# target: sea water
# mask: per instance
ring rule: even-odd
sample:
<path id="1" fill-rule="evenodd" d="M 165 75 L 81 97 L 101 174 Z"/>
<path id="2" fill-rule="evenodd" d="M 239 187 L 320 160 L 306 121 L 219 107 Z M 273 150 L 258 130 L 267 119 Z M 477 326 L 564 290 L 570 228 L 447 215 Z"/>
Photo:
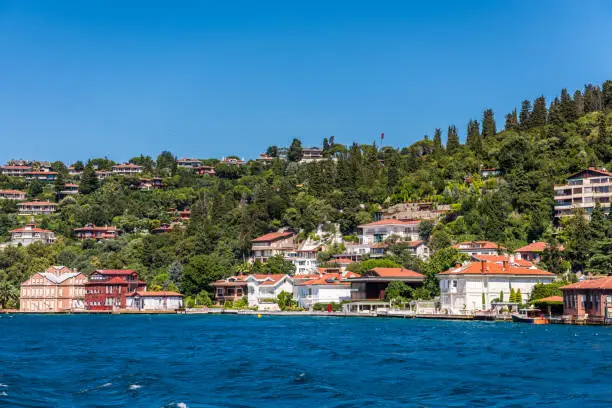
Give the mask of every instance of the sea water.
<path id="1" fill-rule="evenodd" d="M 527 324 L 428 320 L 274 316 L 164 315 L 0 315 L 0 407 L 9 407 L 419 407 L 423 406 L 530 407 L 612 407 L 612 328 L 555 325 L 533 326 Z"/>

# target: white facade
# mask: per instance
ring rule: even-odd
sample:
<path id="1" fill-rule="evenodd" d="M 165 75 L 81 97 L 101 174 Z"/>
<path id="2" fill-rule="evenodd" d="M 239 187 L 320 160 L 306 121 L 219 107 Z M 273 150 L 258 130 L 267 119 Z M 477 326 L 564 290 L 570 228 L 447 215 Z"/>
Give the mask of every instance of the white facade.
<path id="1" fill-rule="evenodd" d="M 318 285 L 312 285 L 300 285 L 296 286 L 298 306 L 305 308 L 309 308 L 318 303 L 338 303 L 351 299 L 351 284 L 340 284 Z"/>
<path id="2" fill-rule="evenodd" d="M 174 310 L 182 308 L 183 304 L 183 296 L 178 294 L 167 295 L 159 294 L 161 295 L 156 295 L 145 292 L 141 292 L 141 293 L 126 297 L 126 308 L 130 310 Z"/>
<path id="3" fill-rule="evenodd" d="M 510 294 L 512 288 L 515 292 L 520 289 L 523 303 L 527 302 L 534 286 L 538 283 L 550 283 L 554 280 L 554 276 L 481 275 L 438 275 L 440 282 L 440 289 L 441 293 L 440 297 L 441 307 L 453 313 L 461 313 L 461 311 L 466 311 L 483 310 L 483 299 L 482 294 L 485 293 L 485 305 L 484 309 L 489 309 L 492 300 L 499 298 L 501 292 L 503 292 L 503 300 L 508 301 Z"/>
<path id="4" fill-rule="evenodd" d="M 403 240 L 410 241 L 415 241 L 419 239 L 419 221 L 413 221 L 391 220 L 387 219 L 359 226 L 359 240 L 360 244 L 374 244 L 383 241 L 392 236 L 395 236 Z"/>
<path id="5" fill-rule="evenodd" d="M 294 293 L 294 283 L 292 278 L 288 275 L 251 275 L 247 277 L 248 299 L 248 303 L 250 307 L 258 307 L 263 303 L 270 303 L 266 301 L 268 300 L 276 299 L 279 294 L 284 291 L 293 295 Z"/>
<path id="6" fill-rule="evenodd" d="M 32 243 L 37 242 L 41 242 L 45 244 L 50 244 L 54 242 L 56 238 L 54 233 L 52 231 L 43 229 L 37 228 L 32 224 L 28 224 L 22 228 L 15 229 L 11 231 L 11 238 L 10 245 L 21 245 L 26 246 Z"/>

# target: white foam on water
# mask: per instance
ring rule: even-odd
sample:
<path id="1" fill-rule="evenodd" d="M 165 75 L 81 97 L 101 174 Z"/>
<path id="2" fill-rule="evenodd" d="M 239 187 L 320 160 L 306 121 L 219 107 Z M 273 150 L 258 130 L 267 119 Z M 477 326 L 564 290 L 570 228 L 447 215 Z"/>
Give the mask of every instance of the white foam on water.
<path id="1" fill-rule="evenodd" d="M 131 384 L 129 387 L 130 390 L 134 390 L 139 389 L 143 386 L 136 384 Z"/>
<path id="2" fill-rule="evenodd" d="M 5 391 L 1 391 L 3 392 L 0 392 L 0 396 L 8 396 L 8 395 Z"/>
<path id="3" fill-rule="evenodd" d="M 0 388 L 8 388 L 8 386 L 9 385 L 5 384 L 0 383 Z"/>
<path id="4" fill-rule="evenodd" d="M 110 382 L 106 383 L 100 386 L 99 388 L 103 388 L 111 386 L 112 384 L 113 383 Z"/>
<path id="5" fill-rule="evenodd" d="M 188 408 L 187 404 L 182 402 L 180 402 L 176 404 L 177 408 Z"/>

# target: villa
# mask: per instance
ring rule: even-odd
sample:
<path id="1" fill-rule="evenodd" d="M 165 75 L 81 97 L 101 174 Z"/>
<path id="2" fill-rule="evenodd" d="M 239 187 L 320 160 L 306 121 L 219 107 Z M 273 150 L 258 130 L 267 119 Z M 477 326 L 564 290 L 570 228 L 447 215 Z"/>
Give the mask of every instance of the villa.
<path id="1" fill-rule="evenodd" d="M 296 237 L 294 233 L 289 231 L 281 231 L 279 232 L 269 233 L 252 240 L 252 244 L 253 260 L 258 260 L 265 263 L 267 259 L 272 256 L 279 255 L 286 256 L 287 253 L 294 252 L 296 248 L 296 244 L 295 241 Z"/>
<path id="2" fill-rule="evenodd" d="M 44 182 L 52 182 L 56 179 L 57 175 L 57 173 L 52 171 L 31 171 L 25 173 L 25 179 L 29 181 L 36 180 L 38 180 Z"/>
<path id="3" fill-rule="evenodd" d="M 111 177 L 115 174 L 113 171 L 103 170 L 98 170 L 100 171 L 96 171 L 97 178 L 100 180 L 103 180 L 107 178 Z"/>
<path id="4" fill-rule="evenodd" d="M 139 280 L 137 272 L 130 270 L 97 270 L 92 273 L 89 280 L 85 285 L 85 308 L 88 310 L 104 310 L 125 309 L 127 304 L 126 299 L 127 295 L 136 291 L 146 291 L 146 283 Z"/>
<path id="5" fill-rule="evenodd" d="M 118 236 L 118 231 L 116 227 L 112 226 L 106 226 L 102 227 L 96 226 L 92 224 L 89 224 L 81 228 L 77 228 L 73 230 L 76 238 L 81 240 L 90 239 L 100 240 L 113 239 Z"/>
<path id="6" fill-rule="evenodd" d="M 35 242 L 41 242 L 44 244 L 50 244 L 54 242 L 56 238 L 54 233 L 49 230 L 38 228 L 34 224 L 30 223 L 25 225 L 23 228 L 19 228 L 9 231 L 11 235 L 11 239 L 10 243 L 13 245 L 19 245 L 26 246 Z"/>
<path id="7" fill-rule="evenodd" d="M 0 190 L 0 199 L 17 200 L 25 200 L 26 198 L 26 192 L 21 191 L 17 190 Z"/>
<path id="8" fill-rule="evenodd" d="M 520 248 L 519 248 L 514 251 L 516 255 L 517 259 L 521 259 L 533 262 L 539 262 L 545 250 L 549 248 L 549 245 L 545 242 L 535 242 L 535 241 L 525 246 Z M 563 251 L 565 247 L 560 246 L 558 251 Z"/>
<path id="9" fill-rule="evenodd" d="M 382 242 L 391 237 L 396 237 L 401 240 L 410 241 L 415 241 L 419 240 L 419 221 L 415 220 L 406 220 L 385 219 L 358 226 L 359 243 L 369 245 Z"/>
<path id="10" fill-rule="evenodd" d="M 35 200 L 30 202 L 22 202 L 17 204 L 19 215 L 45 215 L 54 213 L 57 209 L 57 204 L 55 203 Z"/>
<path id="11" fill-rule="evenodd" d="M 339 273 L 325 273 L 316 278 L 310 279 L 304 282 L 296 283 L 297 300 L 300 307 L 310 309 L 314 304 L 321 303 L 338 303 L 351 300 L 351 282 L 345 279 L 359 277 L 359 275 L 351 272 L 345 274 Z"/>
<path id="12" fill-rule="evenodd" d="M 486 260 L 474 261 L 459 265 L 437 275 L 440 282 L 440 298 L 441 308 L 453 314 L 477 310 L 488 310 L 493 300 L 501 300 L 500 296 L 505 300 L 509 300 L 511 291 L 520 291 L 522 298 L 521 303 L 526 302 L 529 297 L 534 286 L 539 283 L 551 283 L 556 278 L 553 273 L 541 270 L 533 266 L 523 266 L 511 257 L 503 257 L 499 260 L 492 261 Z"/>
<path id="13" fill-rule="evenodd" d="M 183 295 L 179 293 L 170 291 L 153 291 L 149 292 L 145 291 L 136 291 L 126 296 L 126 310 L 133 310 L 145 311 L 152 310 L 175 310 L 183 308 Z"/>
<path id="14" fill-rule="evenodd" d="M 574 319 L 581 319 L 609 323 L 612 316 L 612 275 L 606 277 L 597 279 L 585 280 L 562 287 L 563 296 L 564 314 Z"/>
<path id="15" fill-rule="evenodd" d="M 283 274 L 254 274 L 248 276 L 246 279 L 248 291 L 248 303 L 250 307 L 257 307 L 261 309 L 279 309 L 274 301 L 282 291 L 293 294 L 294 290 L 294 281 L 289 275 Z"/>
<path id="16" fill-rule="evenodd" d="M 26 165 L 5 165 L 0 167 L 0 174 L 6 175 L 12 177 L 25 177 L 26 173 L 30 172 L 33 170 L 32 166 Z"/>
<path id="17" fill-rule="evenodd" d="M 314 147 L 310 148 L 303 148 L 302 151 L 302 157 L 300 161 L 302 163 L 308 163 L 317 161 L 324 160 L 323 153 L 322 149 Z"/>
<path id="18" fill-rule="evenodd" d="M 64 266 L 52 266 L 45 271 L 36 273 L 31 277 L 22 283 L 20 291 L 20 310 L 24 312 L 49 313 L 60 312 L 80 309 L 84 309 L 85 285 L 87 281 L 87 277 L 78 271 L 70 269 Z"/>
<path id="19" fill-rule="evenodd" d="M 143 167 L 130 163 L 123 163 L 125 164 L 120 164 L 113 166 L 112 167 L 112 172 L 119 175 L 126 176 L 131 176 L 139 174 L 143 171 Z"/>
<path id="20" fill-rule="evenodd" d="M 463 242 L 453 245 L 460 253 L 464 253 L 468 255 L 480 254 L 489 255 L 500 255 L 500 252 L 505 251 L 505 248 L 495 243 L 488 241 L 470 241 L 466 242 Z"/>
<path id="21" fill-rule="evenodd" d="M 201 166 L 195 169 L 195 173 L 199 175 L 211 175 L 211 176 L 216 174 L 215 168 L 212 166 Z"/>
<path id="22" fill-rule="evenodd" d="M 243 298 L 247 293 L 247 286 L 246 275 L 240 275 L 236 276 L 232 276 L 225 279 L 218 280 L 210 284 L 215 290 L 215 298 L 220 304 L 224 304 L 226 301 L 230 301 L 234 302 Z"/>
<path id="23" fill-rule="evenodd" d="M 79 186 L 76 184 L 72 183 L 69 183 L 65 184 L 64 189 L 59 193 L 63 196 L 71 195 L 75 195 L 79 194 Z"/>
<path id="24" fill-rule="evenodd" d="M 198 168 L 202 166 L 203 166 L 203 164 L 200 160 L 192 158 L 182 158 L 177 160 L 177 167 L 181 168 L 192 169 Z"/>

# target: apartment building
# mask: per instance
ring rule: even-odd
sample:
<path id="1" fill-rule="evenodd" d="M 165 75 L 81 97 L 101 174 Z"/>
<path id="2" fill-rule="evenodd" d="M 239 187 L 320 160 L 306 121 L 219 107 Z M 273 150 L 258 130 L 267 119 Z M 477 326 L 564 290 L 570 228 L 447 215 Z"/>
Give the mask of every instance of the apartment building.
<path id="1" fill-rule="evenodd" d="M 566 184 L 554 186 L 555 212 L 555 217 L 560 217 L 567 216 L 572 214 L 573 209 L 578 208 L 584 209 L 588 217 L 598 201 L 605 212 L 609 212 L 612 198 L 612 173 L 605 170 L 592 167 L 569 176 Z"/>

